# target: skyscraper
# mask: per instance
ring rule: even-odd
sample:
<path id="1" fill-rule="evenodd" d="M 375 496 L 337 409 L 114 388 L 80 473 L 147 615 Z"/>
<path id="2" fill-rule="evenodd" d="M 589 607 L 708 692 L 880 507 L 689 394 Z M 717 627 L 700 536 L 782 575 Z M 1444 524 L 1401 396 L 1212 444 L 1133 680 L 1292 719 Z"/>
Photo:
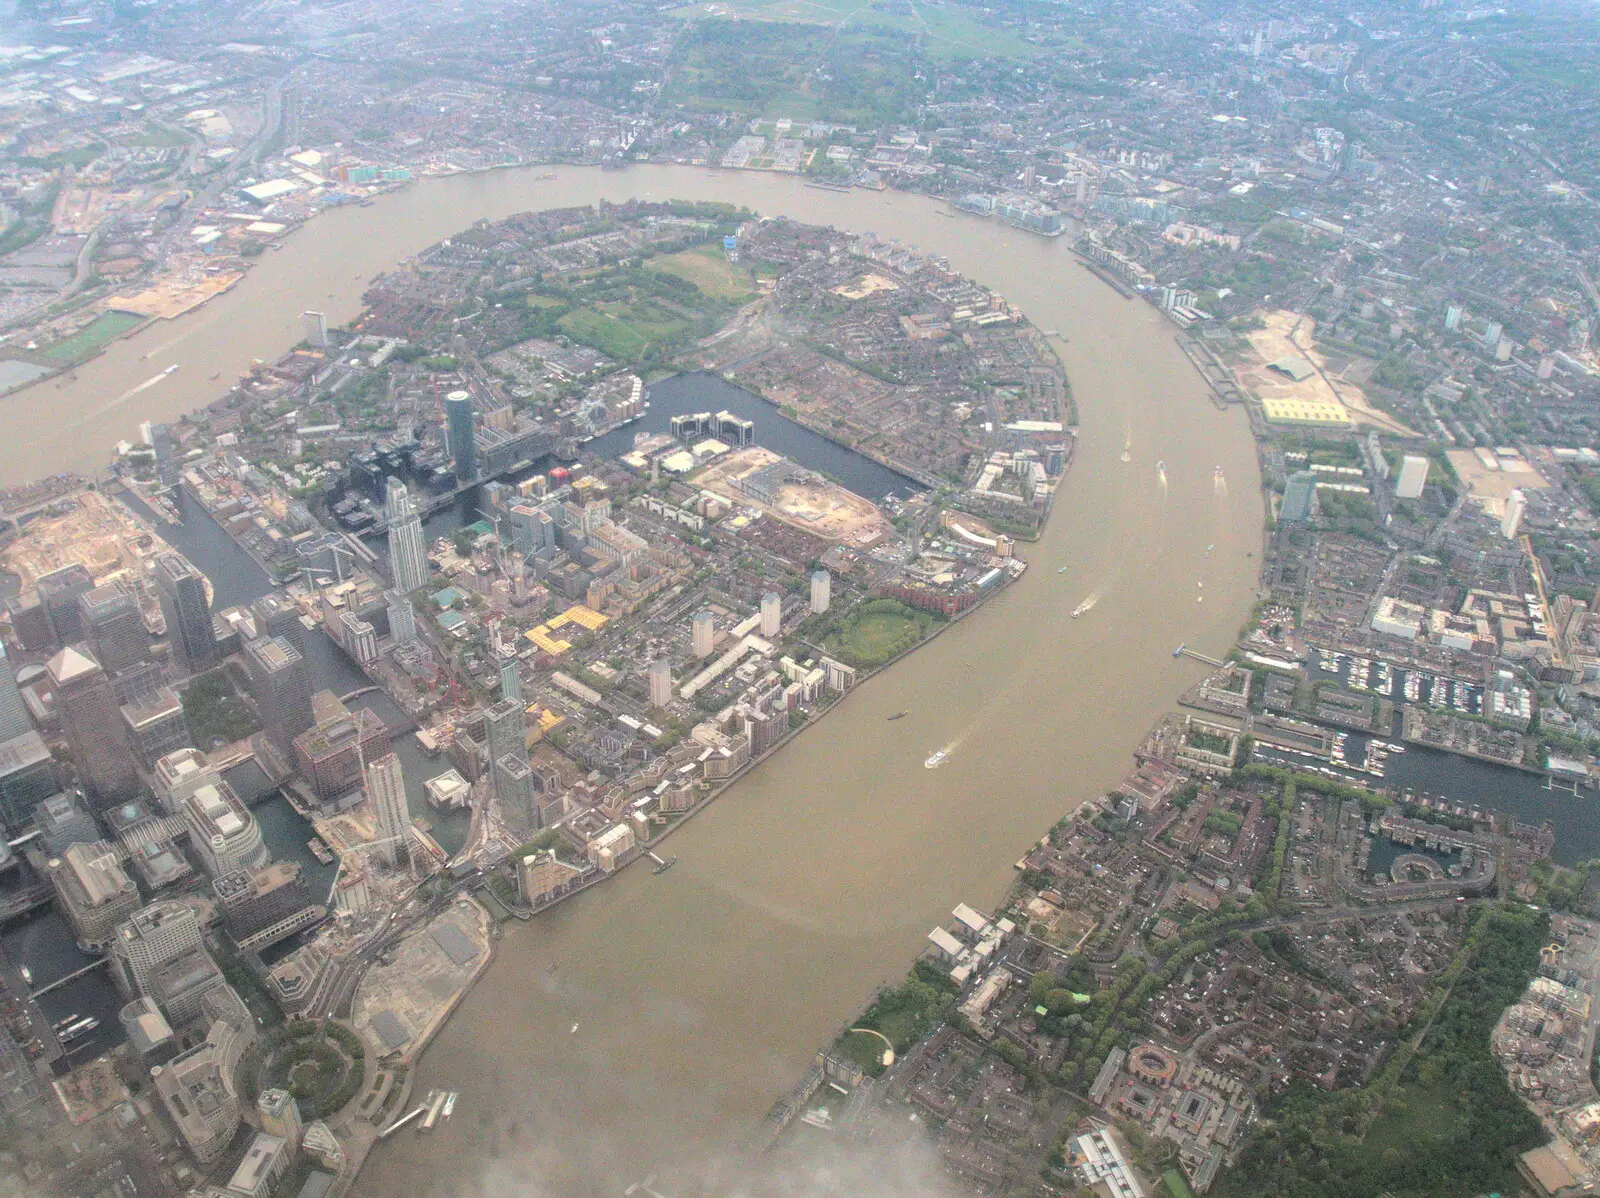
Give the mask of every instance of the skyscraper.
<path id="1" fill-rule="evenodd" d="M 665 707 L 670 702 L 672 691 L 671 663 L 665 658 L 659 658 L 652 662 L 648 668 L 648 679 L 650 703 L 652 707 Z"/>
<path id="2" fill-rule="evenodd" d="M 261 1092 L 257 1101 L 257 1110 L 264 1130 L 269 1134 L 287 1141 L 291 1151 L 297 1150 L 301 1139 L 303 1125 L 297 1103 L 292 1094 L 282 1089 L 268 1089 Z"/>
<path id="3" fill-rule="evenodd" d="M 704 658 L 710 656 L 714 648 L 715 638 L 715 617 L 710 610 L 701 610 L 693 617 L 691 626 L 692 638 L 692 652 L 696 658 Z"/>
<path id="4" fill-rule="evenodd" d="M 304 652 L 304 627 L 300 620 L 300 610 L 291 602 L 277 592 L 270 592 L 251 604 L 251 613 L 257 623 L 257 636 L 285 638 L 297 651 Z"/>
<path id="5" fill-rule="evenodd" d="M 512 700 L 521 703 L 523 698 L 517 658 L 514 651 L 508 648 L 502 648 L 499 669 L 502 699 Z"/>
<path id="6" fill-rule="evenodd" d="M 204 577 L 181 556 L 171 551 L 156 556 L 152 569 L 167 627 L 167 633 L 175 667 L 186 675 L 198 674 L 213 667 L 216 659 L 216 644 Z"/>
<path id="7" fill-rule="evenodd" d="M 86 638 L 104 669 L 114 674 L 145 659 L 149 655 L 150 638 L 145 629 L 137 603 L 132 594 L 120 585 L 111 584 L 88 591 L 78 597 L 79 614 Z"/>
<path id="8" fill-rule="evenodd" d="M 163 488 L 174 488 L 181 480 L 181 462 L 177 440 L 170 426 L 163 423 L 150 424 L 149 442 L 154 452 L 158 480 Z"/>
<path id="9" fill-rule="evenodd" d="M 179 812 L 190 832 L 190 844 L 209 874 L 215 879 L 240 868 L 255 870 L 267 865 L 272 858 L 256 819 L 225 779 L 218 775 L 196 787 L 182 802 Z"/>
<path id="10" fill-rule="evenodd" d="M 284 637 L 263 637 L 246 644 L 244 655 L 252 689 L 265 727 L 286 748 L 292 745 L 294 738 L 312 726 L 311 701 L 312 690 L 309 669 L 301 653 Z"/>
<path id="11" fill-rule="evenodd" d="M 485 725 L 489 762 L 494 763 L 507 754 L 515 754 L 526 757 L 526 736 L 523 704 L 519 700 L 503 699 L 485 712 Z"/>
<path id="12" fill-rule="evenodd" d="M 456 481 L 460 484 L 470 483 L 478 477 L 477 452 L 473 428 L 474 409 L 470 392 L 460 389 L 448 394 L 444 400 L 448 446 L 453 459 Z"/>
<path id="13" fill-rule="evenodd" d="M 410 818 L 401 762 L 392 752 L 366 765 L 365 784 L 368 801 L 371 805 L 381 846 L 378 852 L 389 865 L 394 866 L 403 854 L 408 863 L 410 859 L 409 829 Z"/>
<path id="14" fill-rule="evenodd" d="M 151 993 L 150 984 L 152 977 L 161 967 L 202 946 L 202 930 L 194 908 L 183 902 L 165 900 L 154 902 L 135 913 L 118 928 L 113 947 L 118 982 L 130 998 Z"/>
<path id="15" fill-rule="evenodd" d="M 810 577 L 810 611 L 816 615 L 828 611 L 831 601 L 831 574 L 825 568 L 813 571 Z"/>
<path id="16" fill-rule="evenodd" d="M 386 512 L 391 572 L 395 590 L 408 594 L 426 585 L 430 576 L 426 555 L 423 529 L 407 487 L 397 479 L 390 477 L 387 484 Z"/>
<path id="17" fill-rule="evenodd" d="M 77 602 L 79 597 L 94 588 L 93 578 L 84 566 L 74 563 L 40 577 L 35 588 L 47 619 L 53 631 L 55 643 L 64 646 L 84 639 L 84 629 Z"/>
<path id="18" fill-rule="evenodd" d="M 58 793 L 59 785 L 52 757 L 43 737 L 31 730 L 0 743 L 0 830 L 8 836 L 20 835 L 32 820 L 35 809 Z M 6 855 L 0 850 L 0 859 Z"/>
<path id="19" fill-rule="evenodd" d="M 770 639 L 777 636 L 781 631 L 782 608 L 782 596 L 777 592 L 769 591 L 762 595 L 760 610 L 760 627 L 762 637 Z"/>
<path id="20" fill-rule="evenodd" d="M 138 888 L 120 865 L 116 850 L 106 841 L 72 843 L 59 858 L 51 858 L 47 864 L 48 877 L 56 892 L 59 907 L 71 926 L 75 940 L 82 946 L 98 948 L 114 940 L 117 927 L 140 907 Z"/>
<path id="21" fill-rule="evenodd" d="M 1397 499 L 1416 499 L 1422 495 L 1429 469 L 1428 458 L 1417 455 L 1406 455 L 1403 459 L 1395 490 Z"/>
<path id="22" fill-rule="evenodd" d="M 325 348 L 329 345 L 328 328 L 325 314 L 321 311 L 307 310 L 302 313 L 303 327 L 306 341 L 315 348 Z"/>
<path id="23" fill-rule="evenodd" d="M 502 815 L 520 824 L 530 832 L 540 826 L 539 798 L 540 794 L 538 779 L 523 753 L 509 753 L 493 762 L 493 784 L 500 803 Z"/>
<path id="24" fill-rule="evenodd" d="M 10 740 L 32 729 L 32 724 L 18 686 L 15 675 L 9 662 L 4 644 L 0 641 L 0 741 Z"/>
<path id="25" fill-rule="evenodd" d="M 151 1069 L 152 1083 L 195 1158 L 203 1165 L 215 1160 L 232 1141 L 240 1121 L 240 1105 L 230 1072 L 224 1068 L 227 1056 L 218 1040 L 226 1040 L 227 1025 L 218 1020 L 205 1041 L 169 1062 Z"/>
<path id="26" fill-rule="evenodd" d="M 1511 491 L 1506 500 L 1501 523 L 1501 534 L 1508 540 L 1516 537 L 1525 511 L 1527 502 L 1525 493 L 1519 488 Z"/>
<path id="27" fill-rule="evenodd" d="M 392 642 L 397 646 L 409 644 L 417 639 L 415 613 L 411 605 L 409 596 L 396 590 L 386 591 L 387 611 Z"/>
<path id="28" fill-rule="evenodd" d="M 110 681 L 86 646 L 68 646 L 45 663 L 56 694 L 56 705 L 80 780 L 100 807 L 108 807 L 137 793 L 138 783 L 132 751 Z"/>

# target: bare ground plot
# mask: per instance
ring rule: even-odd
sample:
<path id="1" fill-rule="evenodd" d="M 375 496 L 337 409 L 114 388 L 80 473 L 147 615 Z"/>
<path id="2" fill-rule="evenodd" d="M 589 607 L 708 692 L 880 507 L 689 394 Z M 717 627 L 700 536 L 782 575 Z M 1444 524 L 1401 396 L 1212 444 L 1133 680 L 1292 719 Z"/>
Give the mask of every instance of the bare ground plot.
<path id="1" fill-rule="evenodd" d="M 726 455 L 705 468 L 696 480 L 698 486 L 722 492 L 740 503 L 757 507 L 778 519 L 831 541 L 839 541 L 857 547 L 868 547 L 893 532 L 893 526 L 872 502 L 830 482 L 816 477 L 786 480 L 775 488 L 770 502 L 748 494 L 740 484 L 744 479 L 781 461 L 779 456 L 757 446 Z"/>
<path id="2" fill-rule="evenodd" d="M 1541 475 L 1522 459 L 1500 460 L 1492 469 L 1473 450 L 1457 449 L 1448 451 L 1447 455 L 1453 468 L 1463 484 L 1474 498 L 1485 501 L 1503 502 L 1513 489 L 1531 490 L 1546 489 L 1549 485 Z"/>
<path id="3" fill-rule="evenodd" d="M 1345 416 L 1354 423 L 1370 425 L 1399 435 L 1416 436 L 1414 432 L 1389 415 L 1373 407 L 1352 376 L 1354 363 L 1340 370 L 1315 346 L 1315 319 L 1289 310 L 1259 311 L 1266 326 L 1247 334 L 1257 361 L 1242 363 L 1237 374 L 1240 386 L 1259 399 L 1297 400 L 1317 404 L 1334 403 L 1345 409 Z M 1271 368 L 1270 364 L 1287 358 L 1308 361 L 1315 369 L 1306 378 L 1295 380 Z"/>

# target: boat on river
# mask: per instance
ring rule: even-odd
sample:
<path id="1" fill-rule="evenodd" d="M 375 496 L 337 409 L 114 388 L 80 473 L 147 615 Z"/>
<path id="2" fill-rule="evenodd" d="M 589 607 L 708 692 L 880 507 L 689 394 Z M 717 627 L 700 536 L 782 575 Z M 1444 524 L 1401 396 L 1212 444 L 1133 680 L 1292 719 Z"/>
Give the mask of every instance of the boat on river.
<path id="1" fill-rule="evenodd" d="M 1092 608 L 1094 604 L 1094 600 L 1090 598 L 1081 602 L 1071 613 L 1071 618 L 1076 619 L 1080 617 Z"/>
<path id="2" fill-rule="evenodd" d="M 940 749 L 925 759 L 924 766 L 927 770 L 936 768 L 946 760 L 949 752 L 945 749 Z"/>
<path id="3" fill-rule="evenodd" d="M 887 717 L 888 722 L 892 722 L 903 718 L 908 714 L 908 710 L 901 710 Z"/>

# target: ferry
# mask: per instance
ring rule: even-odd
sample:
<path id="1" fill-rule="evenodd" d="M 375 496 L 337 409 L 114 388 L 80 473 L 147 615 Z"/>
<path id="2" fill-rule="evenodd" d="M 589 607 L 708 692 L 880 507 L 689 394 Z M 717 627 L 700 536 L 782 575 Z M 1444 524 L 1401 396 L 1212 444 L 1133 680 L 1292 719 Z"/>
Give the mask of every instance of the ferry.
<path id="1" fill-rule="evenodd" d="M 944 762 L 948 755 L 948 751 L 941 748 L 925 759 L 924 767 L 929 770 L 936 768 Z"/>
<path id="2" fill-rule="evenodd" d="M 653 867 L 652 872 L 655 875 L 662 874 L 674 866 L 677 862 L 678 858 L 675 856 L 660 861 Z"/>
<path id="3" fill-rule="evenodd" d="M 888 722 L 892 722 L 903 718 L 910 713 L 906 710 L 901 710 L 887 717 Z"/>
<path id="4" fill-rule="evenodd" d="M 166 368 L 163 372 L 164 375 L 170 375 L 178 371 L 180 367 L 178 364 L 173 364 Z"/>
<path id="5" fill-rule="evenodd" d="M 25 984 L 31 987 L 33 983 L 31 971 L 26 965 L 20 968 L 20 974 L 22 979 Z"/>
<path id="6" fill-rule="evenodd" d="M 307 848 L 318 861 L 324 865 L 334 864 L 336 859 L 320 838 L 314 837 L 307 841 Z"/>
<path id="7" fill-rule="evenodd" d="M 1057 570 L 1058 575 L 1065 573 L 1069 567 L 1064 565 Z"/>
<path id="8" fill-rule="evenodd" d="M 571 1026 L 569 1034 L 576 1034 L 579 1028 L 580 1024 L 579 1022 L 574 1022 Z"/>
<path id="9" fill-rule="evenodd" d="M 1071 612 L 1071 618 L 1076 619 L 1080 617 L 1088 611 L 1093 605 L 1093 599 L 1085 599 Z"/>

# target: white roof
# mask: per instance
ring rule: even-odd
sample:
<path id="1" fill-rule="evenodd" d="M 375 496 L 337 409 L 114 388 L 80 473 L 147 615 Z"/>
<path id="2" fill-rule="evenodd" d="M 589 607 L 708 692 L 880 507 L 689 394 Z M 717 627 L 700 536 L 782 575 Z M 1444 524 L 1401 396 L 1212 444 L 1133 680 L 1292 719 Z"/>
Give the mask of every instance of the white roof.
<path id="1" fill-rule="evenodd" d="M 974 933 L 981 933 L 989 924 L 988 918 L 964 903 L 956 906 L 953 911 L 954 917 Z"/>
<path id="2" fill-rule="evenodd" d="M 943 952 L 953 957 L 958 956 L 963 948 L 961 941 L 942 927 L 936 927 L 928 935 L 928 939 L 932 944 Z"/>

